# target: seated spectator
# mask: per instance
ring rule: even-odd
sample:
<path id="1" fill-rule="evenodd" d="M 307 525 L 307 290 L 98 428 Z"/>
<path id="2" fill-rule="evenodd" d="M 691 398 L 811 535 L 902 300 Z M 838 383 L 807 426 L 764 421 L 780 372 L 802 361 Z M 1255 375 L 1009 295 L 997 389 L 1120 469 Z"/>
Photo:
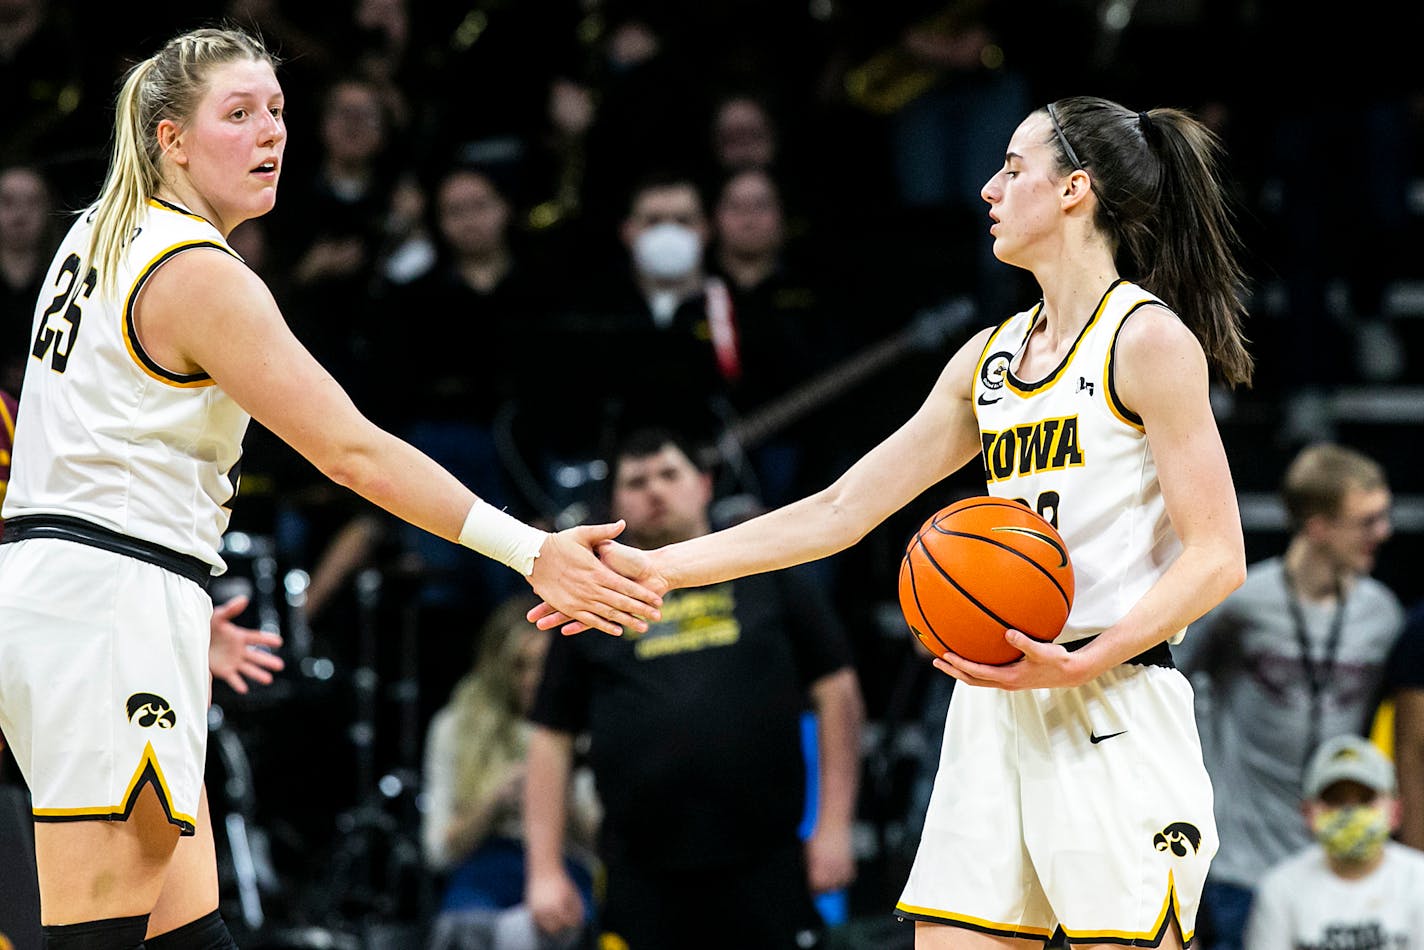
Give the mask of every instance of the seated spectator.
<path id="1" fill-rule="evenodd" d="M 606 458 L 620 434 L 645 425 L 677 426 L 697 442 L 711 441 L 727 412 L 727 383 L 737 375 L 737 346 L 725 284 L 709 280 L 704 256 L 710 232 L 701 191 L 688 174 L 657 172 L 641 180 L 633 190 L 618 235 L 622 244 L 622 260 L 602 278 L 579 290 L 554 317 L 539 347 L 547 365 L 558 366 L 575 357 L 583 365 L 611 368 L 589 379 L 587 398 L 572 401 L 566 388 L 548 386 L 528 405 L 537 421 L 527 428 L 547 435 L 547 441 L 536 451 L 541 465 L 551 470 L 560 463 Z"/>
<path id="2" fill-rule="evenodd" d="M 268 270 L 263 275 L 279 298 L 295 335 L 376 423 L 392 428 L 383 412 L 390 395 L 383 376 L 389 368 L 378 356 L 376 334 L 389 320 L 389 311 L 379 293 L 385 286 L 381 270 L 397 241 L 391 226 L 398 194 L 406 195 L 393 154 L 389 118 L 375 85 L 359 77 L 343 76 L 326 87 L 315 122 L 319 146 L 307 165 L 288 151 L 282 182 L 283 201 L 262 221 Z M 275 532 L 283 556 L 295 563 L 310 563 L 335 531 L 353 515 L 352 495 L 331 484 L 260 425 L 253 425 L 243 471 L 268 476 L 277 510 Z"/>
<path id="3" fill-rule="evenodd" d="M 1424 853 L 1389 840 L 1400 821 L 1394 766 L 1378 748 L 1362 737 L 1347 735 L 1328 740 L 1314 755 L 1305 776 L 1303 813 L 1316 843 L 1273 867 L 1262 880 L 1245 934 L 1245 950 L 1298 950 L 1302 948 L 1419 950 L 1424 944 Z"/>
<path id="4" fill-rule="evenodd" d="M 405 320 L 381 321 L 377 348 L 383 359 L 383 408 L 394 430 L 448 469 L 497 508 L 514 507 L 532 515 L 544 515 L 527 497 L 520 502 L 506 477 L 496 433 L 497 415 L 520 387 L 545 386 L 543 378 L 505 355 L 537 351 L 533 331 L 549 308 L 545 285 L 514 245 L 511 202 L 500 177 L 492 170 L 462 165 L 446 171 L 434 186 L 433 230 L 438 238 L 438 261 L 428 274 L 405 286 L 392 288 L 387 298 L 391 313 L 419 315 L 419 333 Z M 420 590 L 422 630 L 422 693 L 438 700 L 450 692 L 464 662 L 467 618 L 484 614 L 516 590 L 518 581 L 496 563 L 404 525 L 393 525 L 393 535 L 404 552 L 415 555 L 424 574 Z M 492 360 L 473 360 L 464 340 L 476 340 L 479 352 L 496 355 Z"/>
<path id="5" fill-rule="evenodd" d="M 717 167 L 725 175 L 751 169 L 771 170 L 777 163 L 780 144 L 778 130 L 767 106 L 757 97 L 747 94 L 733 94 L 722 99 L 714 107 L 712 125 L 712 150 Z"/>
<path id="6" fill-rule="evenodd" d="M 47 181 L 38 170 L 29 166 L 15 165 L 0 170 L 0 388 L 18 395 L 30 346 L 34 316 L 47 265 L 57 241 L 54 224 L 52 196 Z"/>
<path id="7" fill-rule="evenodd" d="M 778 182 L 764 169 L 750 168 L 732 174 L 723 183 L 716 204 L 713 273 L 721 278 L 729 291 L 739 359 L 739 372 L 730 387 L 731 403 L 744 422 L 827 368 L 843 354 L 839 343 L 846 338 L 823 280 L 790 253 L 786 215 Z M 779 506 L 813 487 L 802 475 L 806 442 L 815 440 L 814 424 L 797 426 L 790 422 L 775 427 L 745 447 L 752 464 L 753 492 L 771 507 Z M 824 406 L 808 405 L 803 412 L 811 413 Z"/>
<path id="8" fill-rule="evenodd" d="M 423 821 L 422 836 L 427 862 L 442 877 L 442 893 L 429 950 L 459 950 L 476 947 L 491 950 L 527 950 L 574 945 L 582 931 L 575 927 L 555 938 L 540 937 L 523 899 L 525 864 L 521 815 L 530 725 L 525 720 L 539 682 L 552 633 L 541 632 L 523 617 L 534 601 L 521 596 L 504 602 L 490 617 L 481 634 L 476 663 L 457 686 L 448 703 L 431 722 L 425 754 L 425 784 L 428 802 Z M 589 782 L 574 782 L 569 800 L 565 868 L 590 909 L 594 906 L 592 886 L 592 844 L 598 821 L 598 807 Z"/>

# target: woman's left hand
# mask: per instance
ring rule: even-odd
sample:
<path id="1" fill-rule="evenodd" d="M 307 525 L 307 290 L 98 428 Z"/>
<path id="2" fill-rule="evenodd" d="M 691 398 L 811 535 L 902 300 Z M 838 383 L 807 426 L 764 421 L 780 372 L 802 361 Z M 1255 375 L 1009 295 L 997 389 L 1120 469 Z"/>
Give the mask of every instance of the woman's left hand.
<path id="1" fill-rule="evenodd" d="M 1059 644 L 1039 641 L 1017 630 L 1010 629 L 1005 632 L 1005 641 L 1025 654 L 1021 659 L 1002 665 L 980 664 L 950 652 L 932 660 L 936 668 L 959 681 L 970 685 L 1012 690 L 1077 686 L 1089 681 L 1100 672 L 1092 667 L 1090 658 L 1085 651 L 1071 652 Z"/>

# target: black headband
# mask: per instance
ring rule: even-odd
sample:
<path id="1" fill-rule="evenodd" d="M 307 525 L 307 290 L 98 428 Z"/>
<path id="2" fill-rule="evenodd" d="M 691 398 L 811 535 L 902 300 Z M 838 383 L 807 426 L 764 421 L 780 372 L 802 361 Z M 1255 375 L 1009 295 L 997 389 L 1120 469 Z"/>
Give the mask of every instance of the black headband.
<path id="1" fill-rule="evenodd" d="M 1079 160 L 1074 150 L 1064 134 L 1056 116 L 1053 104 L 1048 104 L 1045 108 L 1056 136 L 1067 157 L 1075 170 L 1084 170 L 1084 166 Z"/>
<path id="2" fill-rule="evenodd" d="M 1060 126 L 1053 104 L 1044 106 L 1054 132 L 1066 156 L 1075 170 L 1087 172 Z M 1090 188 L 1098 199 L 1099 204 L 1108 217 L 1116 222 L 1117 214 L 1098 191 L 1094 176 L 1089 174 L 1088 179 Z"/>

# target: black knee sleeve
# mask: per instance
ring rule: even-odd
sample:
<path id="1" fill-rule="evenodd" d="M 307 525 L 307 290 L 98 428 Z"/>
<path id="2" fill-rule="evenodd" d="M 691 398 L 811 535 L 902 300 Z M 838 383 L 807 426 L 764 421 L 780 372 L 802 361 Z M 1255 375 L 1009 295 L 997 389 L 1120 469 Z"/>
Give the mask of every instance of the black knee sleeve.
<path id="1" fill-rule="evenodd" d="M 176 929 L 149 939 L 144 945 L 145 950 L 237 950 L 237 946 L 217 909 L 208 914 Z"/>
<path id="2" fill-rule="evenodd" d="M 42 928 L 44 950 L 145 950 L 144 939 L 150 915 L 146 915 L 96 920 L 67 925 L 53 926 L 47 925 Z"/>

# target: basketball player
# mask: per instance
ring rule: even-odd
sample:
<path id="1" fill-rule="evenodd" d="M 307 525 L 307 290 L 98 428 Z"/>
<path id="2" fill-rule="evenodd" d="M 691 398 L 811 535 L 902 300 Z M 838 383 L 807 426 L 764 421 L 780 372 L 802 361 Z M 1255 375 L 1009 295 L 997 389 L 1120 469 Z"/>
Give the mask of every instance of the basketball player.
<path id="1" fill-rule="evenodd" d="M 329 477 L 411 523 L 519 569 L 543 597 L 610 634 L 656 614 L 657 597 L 598 563 L 591 547 L 619 532 L 620 525 L 586 526 L 548 535 L 489 507 L 426 457 L 369 422 L 290 333 L 268 290 L 227 245 L 233 227 L 272 209 L 286 142 L 282 94 L 272 58 L 259 41 L 239 31 L 203 29 L 178 36 L 128 73 L 118 96 L 112 163 L 98 203 L 77 217 L 45 277 L 21 399 L 0 559 L 0 722 L 32 791 L 43 922 L 49 948 L 174 948 L 234 946 L 220 916 L 213 840 L 202 795 L 210 603 L 205 584 L 225 567 L 217 551 L 236 488 L 241 439 L 251 413 Z"/>
<path id="2" fill-rule="evenodd" d="M 897 912 L 915 921 L 918 948 L 1038 948 L 1060 925 L 1074 947 L 1120 945 L 1181 947 L 1192 939 L 1200 890 L 1217 841 L 1188 682 L 1172 666 L 1168 644 L 1243 581 L 1244 547 L 1232 478 L 1208 400 L 1210 368 L 1231 384 L 1249 380 L 1252 365 L 1240 335 L 1242 272 L 1233 257 L 1236 241 L 1216 169 L 1217 142 L 1201 124 L 1176 109 L 1135 112 L 1100 98 L 1069 98 L 1035 111 L 1016 128 L 1000 170 L 983 186 L 997 258 L 1031 272 L 1044 294 L 1036 305 L 973 337 L 951 359 L 924 404 L 904 425 L 823 491 L 730 529 L 649 552 L 606 544 L 605 561 L 657 590 L 708 584 L 822 557 L 846 548 L 939 480 L 982 455 L 991 494 L 1024 500 L 1056 525 L 1070 548 L 1078 592 L 1058 642 L 1040 643 L 1010 629 L 1005 638 L 1025 656 L 1005 666 L 979 665 L 949 653 L 933 663 L 958 681 L 948 713 L 942 758 L 919 850 Z M 530 617 L 548 628 L 567 619 L 541 604 Z"/>

